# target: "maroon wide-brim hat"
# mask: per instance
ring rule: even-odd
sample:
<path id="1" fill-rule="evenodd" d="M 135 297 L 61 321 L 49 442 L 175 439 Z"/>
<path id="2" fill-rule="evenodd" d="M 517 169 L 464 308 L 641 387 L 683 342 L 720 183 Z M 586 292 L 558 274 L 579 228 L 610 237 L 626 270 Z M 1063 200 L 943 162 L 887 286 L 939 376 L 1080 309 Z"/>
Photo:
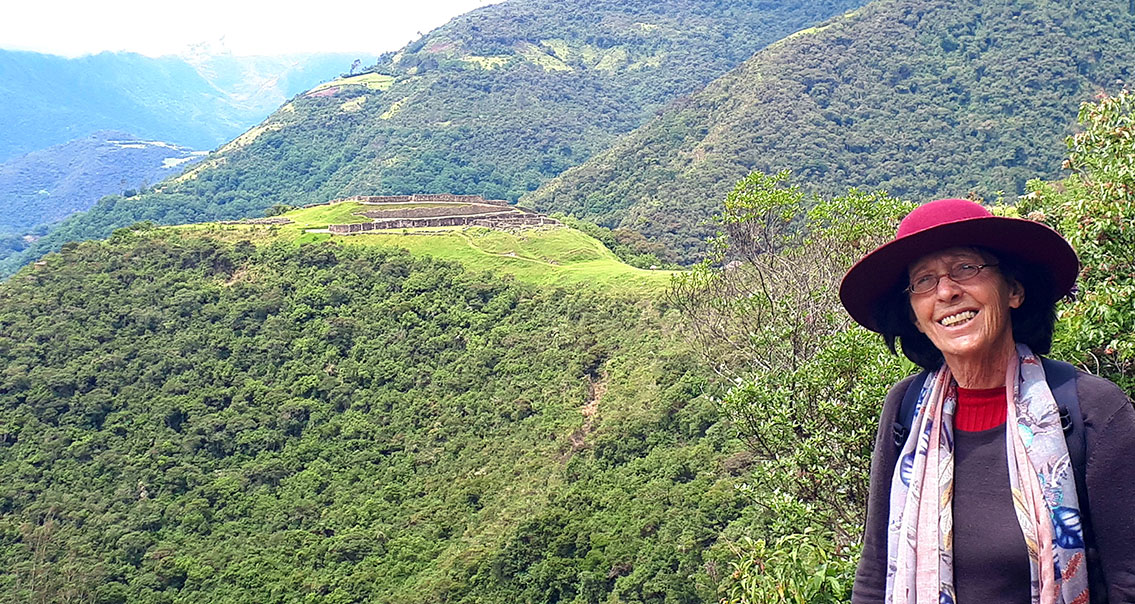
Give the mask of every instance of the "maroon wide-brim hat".
<path id="1" fill-rule="evenodd" d="M 843 278 L 840 289 L 841 301 L 852 318 L 868 329 L 876 332 L 875 312 L 880 302 L 906 281 L 908 266 L 926 254 L 954 247 L 981 247 L 1000 255 L 1007 255 L 1047 277 L 1041 281 L 1049 287 L 1047 291 L 1028 291 L 1025 295 L 1041 295 L 1054 302 L 1072 291 L 1079 271 L 1079 261 L 1073 248 L 1059 233 L 1044 225 L 1030 220 L 995 216 L 979 204 L 963 199 L 943 199 L 927 203 L 917 208 L 902 220 L 894 240 L 877 248 L 854 265 Z"/>

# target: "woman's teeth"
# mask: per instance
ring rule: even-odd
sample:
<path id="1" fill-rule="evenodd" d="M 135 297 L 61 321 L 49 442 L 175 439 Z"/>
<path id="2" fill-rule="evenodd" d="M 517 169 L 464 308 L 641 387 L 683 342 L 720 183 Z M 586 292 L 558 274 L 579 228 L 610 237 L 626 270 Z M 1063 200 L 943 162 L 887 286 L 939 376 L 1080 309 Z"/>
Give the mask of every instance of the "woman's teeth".
<path id="1" fill-rule="evenodd" d="M 968 320 L 976 316 L 976 311 L 963 311 L 963 312 L 948 316 L 940 320 L 939 323 L 944 326 L 951 326 Z"/>

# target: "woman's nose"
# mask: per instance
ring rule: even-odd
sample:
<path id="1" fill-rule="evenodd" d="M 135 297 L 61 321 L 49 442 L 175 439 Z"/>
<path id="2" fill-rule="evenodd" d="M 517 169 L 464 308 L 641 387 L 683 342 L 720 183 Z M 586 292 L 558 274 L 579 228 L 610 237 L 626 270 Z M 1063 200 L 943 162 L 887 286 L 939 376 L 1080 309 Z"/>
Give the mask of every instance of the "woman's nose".
<path id="1" fill-rule="evenodd" d="M 935 289 L 936 295 L 941 299 L 945 300 L 952 299 L 960 294 L 962 290 L 960 285 L 947 274 L 942 274 L 939 278 Z"/>

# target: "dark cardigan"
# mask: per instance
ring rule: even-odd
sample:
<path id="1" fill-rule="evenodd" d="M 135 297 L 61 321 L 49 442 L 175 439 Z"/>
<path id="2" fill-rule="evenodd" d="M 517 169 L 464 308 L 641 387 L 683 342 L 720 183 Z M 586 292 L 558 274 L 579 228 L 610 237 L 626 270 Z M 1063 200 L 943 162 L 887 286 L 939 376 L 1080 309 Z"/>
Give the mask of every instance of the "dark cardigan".
<path id="1" fill-rule="evenodd" d="M 1077 378 L 1077 394 L 1084 420 L 1086 449 L 1086 481 L 1098 557 L 1096 564 L 1089 564 L 1089 577 L 1092 586 L 1091 603 L 1135 603 L 1135 409 L 1126 394 L 1108 380 L 1079 371 Z M 887 526 L 889 514 L 889 490 L 897 455 L 891 429 L 904 393 L 914 376 L 897 383 L 888 394 L 882 411 L 872 460 L 869 498 L 862 557 L 858 566 L 853 589 L 852 604 L 884 603 L 887 563 Z"/>

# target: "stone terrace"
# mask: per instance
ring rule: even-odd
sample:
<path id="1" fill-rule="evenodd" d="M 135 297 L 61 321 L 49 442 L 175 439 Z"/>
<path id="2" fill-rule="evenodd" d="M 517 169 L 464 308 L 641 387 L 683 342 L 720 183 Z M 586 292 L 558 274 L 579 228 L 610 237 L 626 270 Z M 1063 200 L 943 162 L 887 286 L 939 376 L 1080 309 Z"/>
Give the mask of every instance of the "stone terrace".
<path id="1" fill-rule="evenodd" d="M 357 214 L 373 219 L 368 223 L 329 225 L 328 230 L 334 234 L 352 234 L 379 230 L 471 226 L 509 230 L 561 225 L 558 221 L 529 210 L 511 206 L 505 200 L 486 200 L 480 195 L 417 194 L 396 196 L 356 196 L 332 201 L 327 204 L 350 202 L 377 206 L 388 205 L 392 207 L 363 211 Z M 407 204 L 431 204 L 426 207 L 399 207 Z"/>

